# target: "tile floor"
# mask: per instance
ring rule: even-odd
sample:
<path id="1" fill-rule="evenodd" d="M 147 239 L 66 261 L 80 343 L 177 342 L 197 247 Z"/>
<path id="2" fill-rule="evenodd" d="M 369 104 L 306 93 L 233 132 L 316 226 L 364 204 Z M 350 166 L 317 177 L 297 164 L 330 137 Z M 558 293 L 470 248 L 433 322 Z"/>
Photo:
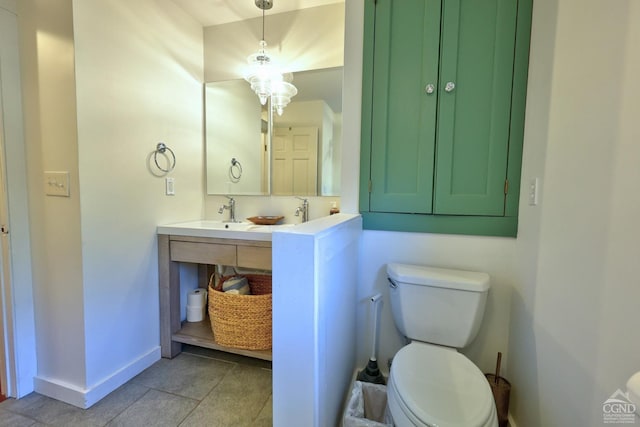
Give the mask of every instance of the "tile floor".
<path id="1" fill-rule="evenodd" d="M 9 399 L 0 404 L 0 427 L 37 427 L 46 426 L 69 427 L 95 427 L 99 426 L 116 427 L 215 427 L 272 426 L 272 380 L 271 363 L 201 348 L 185 346 L 182 353 L 174 359 L 162 359 L 90 408 L 85 410 L 33 393 L 19 400 Z"/>

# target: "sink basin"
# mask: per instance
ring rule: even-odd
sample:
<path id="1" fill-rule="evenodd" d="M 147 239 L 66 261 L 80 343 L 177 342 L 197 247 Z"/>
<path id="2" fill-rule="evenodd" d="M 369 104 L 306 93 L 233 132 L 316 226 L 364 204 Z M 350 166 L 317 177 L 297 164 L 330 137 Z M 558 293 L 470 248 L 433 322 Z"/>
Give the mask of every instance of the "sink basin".
<path id="1" fill-rule="evenodd" d="M 157 234 L 180 235 L 180 236 L 203 237 L 228 238 L 248 240 L 259 240 L 270 241 L 272 231 L 281 228 L 285 228 L 293 226 L 295 224 L 273 225 L 257 225 L 250 222 L 231 222 L 211 220 L 199 220 L 158 226 Z"/>
<path id="2" fill-rule="evenodd" d="M 186 224 L 197 224 L 199 223 L 201 227 L 206 228 L 224 230 L 247 230 L 249 227 L 255 225 L 249 222 L 232 222 L 224 221 L 206 220 L 201 221 L 193 221 Z"/>

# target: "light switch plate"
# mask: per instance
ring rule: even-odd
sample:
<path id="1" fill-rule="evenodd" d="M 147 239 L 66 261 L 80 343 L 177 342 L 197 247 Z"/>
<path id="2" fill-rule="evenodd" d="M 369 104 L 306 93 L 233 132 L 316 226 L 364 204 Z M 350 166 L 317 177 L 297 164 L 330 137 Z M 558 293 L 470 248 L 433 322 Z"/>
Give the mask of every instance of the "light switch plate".
<path id="1" fill-rule="evenodd" d="M 69 180 L 69 171 L 44 171 L 44 186 L 45 194 L 51 196 L 70 197 Z"/>
<path id="2" fill-rule="evenodd" d="M 165 180 L 165 191 L 166 195 L 175 195 L 175 179 L 172 177 L 166 177 Z"/>
<path id="3" fill-rule="evenodd" d="M 539 185 L 538 178 L 531 178 L 529 182 L 529 189 L 528 193 L 529 205 L 532 206 L 536 206 L 538 203 L 538 187 Z"/>

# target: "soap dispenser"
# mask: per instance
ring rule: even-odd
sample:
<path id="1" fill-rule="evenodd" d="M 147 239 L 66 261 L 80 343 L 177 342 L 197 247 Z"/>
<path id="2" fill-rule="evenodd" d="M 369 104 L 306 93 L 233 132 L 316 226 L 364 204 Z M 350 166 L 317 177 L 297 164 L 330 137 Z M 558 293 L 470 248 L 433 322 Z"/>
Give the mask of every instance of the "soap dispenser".
<path id="1" fill-rule="evenodd" d="M 330 210 L 330 215 L 336 214 L 340 212 L 339 208 L 337 206 L 337 202 L 333 201 Z"/>

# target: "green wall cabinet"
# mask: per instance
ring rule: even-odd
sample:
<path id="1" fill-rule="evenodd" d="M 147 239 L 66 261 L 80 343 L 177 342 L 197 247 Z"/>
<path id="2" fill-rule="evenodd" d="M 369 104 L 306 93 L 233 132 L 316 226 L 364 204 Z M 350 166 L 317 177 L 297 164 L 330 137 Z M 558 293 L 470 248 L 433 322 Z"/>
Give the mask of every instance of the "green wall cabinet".
<path id="1" fill-rule="evenodd" d="M 532 0 L 366 0 L 365 11 L 360 208 L 366 229 L 513 236 L 517 233 L 517 210 L 521 163 Z"/>

